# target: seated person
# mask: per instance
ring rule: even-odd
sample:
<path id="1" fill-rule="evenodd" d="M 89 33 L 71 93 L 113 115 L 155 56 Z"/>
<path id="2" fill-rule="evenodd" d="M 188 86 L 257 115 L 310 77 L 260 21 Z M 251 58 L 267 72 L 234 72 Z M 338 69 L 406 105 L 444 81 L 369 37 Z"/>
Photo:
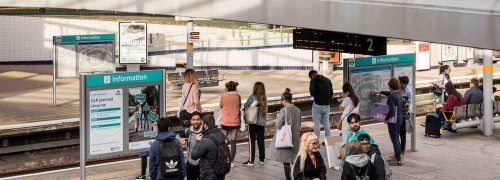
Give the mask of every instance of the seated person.
<path id="1" fill-rule="evenodd" d="M 482 92 L 483 90 L 483 78 L 479 78 L 479 88 Z M 494 94 L 497 90 L 497 89 L 494 85 L 493 87 L 493 92 Z"/>
<path id="2" fill-rule="evenodd" d="M 386 180 L 386 169 L 384 160 L 378 147 L 379 146 L 375 144 L 371 144 L 370 141 L 371 137 L 367 134 L 362 134 L 358 136 L 358 141 L 361 143 L 362 147 L 364 153 L 368 155 L 373 166 L 375 180 Z"/>
<path id="3" fill-rule="evenodd" d="M 469 89 L 465 92 L 464 99 L 464 103 L 465 105 L 472 104 L 481 104 L 483 101 L 483 95 L 482 90 L 479 89 L 479 81 L 476 79 L 474 78 L 470 80 L 470 89 Z"/>
<path id="4" fill-rule="evenodd" d="M 361 128 L 360 115 L 356 113 L 352 113 L 347 117 L 347 121 L 349 124 L 349 126 L 351 129 L 352 130 L 347 137 L 347 141 L 357 140 L 358 136 L 362 134 L 368 134 L 365 130 Z M 374 145 L 374 141 L 371 137 L 370 139 L 370 143 Z"/>
<path id="5" fill-rule="evenodd" d="M 448 98 L 442 109 L 437 109 L 436 112 L 444 123 L 445 119 L 442 115 L 441 111 L 448 112 L 453 112 L 454 107 L 464 105 L 464 99 L 462 95 L 457 91 L 452 83 L 453 82 L 447 82 L 445 86 L 446 93 L 448 94 Z M 451 125 L 449 122 L 445 122 L 444 130 L 445 128 L 451 132 L 457 132 L 451 129 Z"/>

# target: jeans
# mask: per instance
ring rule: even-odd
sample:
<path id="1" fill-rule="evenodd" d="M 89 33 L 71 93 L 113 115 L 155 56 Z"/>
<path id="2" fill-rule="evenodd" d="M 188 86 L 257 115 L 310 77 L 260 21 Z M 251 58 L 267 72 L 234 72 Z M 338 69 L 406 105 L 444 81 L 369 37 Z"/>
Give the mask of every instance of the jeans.
<path id="1" fill-rule="evenodd" d="M 230 130 L 222 130 L 223 134 L 227 137 L 230 142 L 231 147 L 230 148 L 231 162 L 235 162 L 234 161 L 236 150 L 236 139 L 238 135 L 239 129 L 240 128 L 233 128 Z"/>
<path id="2" fill-rule="evenodd" d="M 403 119 L 402 125 L 400 127 L 400 136 L 399 134 L 400 138 L 401 152 L 403 154 L 405 153 L 406 143 L 406 133 L 407 135 L 406 128 L 406 121 Z"/>
<path id="3" fill-rule="evenodd" d="M 256 140 L 258 145 L 259 151 L 259 159 L 260 161 L 264 161 L 265 157 L 265 155 L 264 138 L 265 128 L 266 127 L 253 124 L 251 124 L 250 126 L 249 124 L 250 142 L 250 161 L 253 162 L 254 162 L 255 158 L 255 142 Z"/>
<path id="4" fill-rule="evenodd" d="M 331 136 L 330 135 L 330 124 L 329 119 L 330 105 L 318 105 L 314 103 L 313 102 L 312 110 L 312 114 L 314 126 L 314 133 L 319 139 L 320 135 L 320 127 L 322 123 L 323 125 L 323 126 L 325 133 L 325 137 Z"/>
<path id="5" fill-rule="evenodd" d="M 388 129 L 391 141 L 393 145 L 395 157 L 397 161 L 400 161 L 401 149 L 401 145 L 399 137 L 400 137 L 400 132 L 401 124 L 393 123 L 388 123 Z"/>
<path id="6" fill-rule="evenodd" d="M 186 163 L 187 167 L 186 169 L 187 171 L 187 180 L 198 180 L 198 179 L 200 175 L 200 166 L 198 165 L 192 165 L 188 163 Z"/>
<path id="7" fill-rule="evenodd" d="M 224 180 L 225 178 L 225 176 L 219 176 L 215 174 L 205 174 L 207 175 L 202 175 L 200 179 L 203 180 Z"/>

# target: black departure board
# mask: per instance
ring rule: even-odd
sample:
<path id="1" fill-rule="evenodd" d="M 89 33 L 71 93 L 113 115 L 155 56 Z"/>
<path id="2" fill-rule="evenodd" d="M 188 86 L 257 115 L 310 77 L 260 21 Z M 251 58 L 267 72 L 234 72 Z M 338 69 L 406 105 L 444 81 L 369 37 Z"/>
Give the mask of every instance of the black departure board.
<path id="1" fill-rule="evenodd" d="M 339 52 L 358 54 L 373 55 L 386 55 L 387 51 L 387 39 L 388 38 L 347 33 L 326 31 L 307 29 L 293 29 L 293 49 L 304 49 L 324 51 Z"/>

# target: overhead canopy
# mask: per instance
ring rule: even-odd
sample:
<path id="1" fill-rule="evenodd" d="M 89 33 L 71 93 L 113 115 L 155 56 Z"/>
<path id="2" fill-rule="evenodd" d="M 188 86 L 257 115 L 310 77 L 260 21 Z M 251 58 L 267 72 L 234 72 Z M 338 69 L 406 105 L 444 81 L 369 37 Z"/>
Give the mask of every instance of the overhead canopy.
<path id="1" fill-rule="evenodd" d="M 100 10 L 155 14 L 175 15 L 250 22 L 292 26 L 333 31 L 417 40 L 482 48 L 500 50 L 500 0 L 464 0 L 460 1 L 454 0 L 249 0 L 245 1 L 239 0 L 115 0 L 108 1 L 92 0 L 25 0 L 21 1 L 5 0 L 0 0 L 0 6 L 19 7 L 43 7 Z"/>

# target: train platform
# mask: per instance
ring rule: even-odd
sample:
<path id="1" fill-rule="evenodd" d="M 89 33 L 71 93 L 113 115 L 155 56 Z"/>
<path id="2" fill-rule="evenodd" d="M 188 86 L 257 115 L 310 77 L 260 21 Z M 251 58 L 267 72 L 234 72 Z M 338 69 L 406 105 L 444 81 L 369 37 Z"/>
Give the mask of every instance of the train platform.
<path id="1" fill-rule="evenodd" d="M 28 123 L 37 123 L 47 121 L 77 118 L 79 113 L 79 87 L 78 79 L 73 78 L 61 79 L 57 79 L 57 107 L 52 107 L 52 76 L 46 72 L 40 72 L 38 68 L 36 72 L 29 70 L 37 68 L 30 67 L 25 70 L 21 69 L 10 71 L 8 69 L 0 68 L 0 84 L 3 84 L 0 94 L 0 127 L 4 126 L 10 129 Z M 243 100 L 251 95 L 254 82 L 261 81 L 265 83 L 268 97 L 279 97 L 286 87 L 290 88 L 294 94 L 308 94 L 309 79 L 307 75 L 307 71 L 289 70 L 270 70 L 266 71 L 258 70 L 221 70 L 220 73 L 224 75 L 225 81 L 222 81 L 218 87 L 210 87 L 202 88 L 201 102 L 205 107 L 216 106 L 219 101 L 219 97 L 224 93 L 224 83 L 231 80 L 236 81 L 240 83 L 238 90 Z M 452 78 L 468 78 L 474 76 L 482 76 L 482 66 L 474 66 L 472 67 L 463 67 L 453 68 L 451 74 Z M 428 85 L 436 80 L 438 75 L 438 69 L 433 69 L 426 71 L 421 71 L 417 72 L 417 84 Z M 178 107 L 178 99 L 180 96 L 180 90 L 167 90 L 167 111 L 175 112 Z M 327 75 L 332 81 L 335 90 L 340 90 L 343 82 L 342 71 L 332 71 Z M 495 69 L 500 68 L 500 64 L 494 64 Z"/>
<path id="2" fill-rule="evenodd" d="M 445 132 L 442 138 L 438 138 L 424 137 L 424 128 L 418 126 L 417 131 L 417 152 L 410 152 L 410 137 L 407 138 L 407 148 L 404 165 L 399 167 L 391 167 L 393 174 L 393 179 L 397 180 L 448 179 L 500 179 L 500 154 L 497 149 L 500 149 L 500 133 L 490 137 L 483 137 L 479 129 L 467 129 L 455 134 Z M 281 163 L 273 162 L 267 159 L 264 166 L 257 164 L 251 168 L 240 164 L 248 158 L 248 143 L 238 144 L 236 159 L 235 161 L 236 165 L 226 177 L 226 179 L 238 179 L 243 180 L 250 179 L 255 180 L 280 179 L 284 179 L 284 174 Z M 132 180 L 140 171 L 140 159 L 129 160 L 92 165 L 87 167 L 87 179 L 128 179 Z M 10 177 L 6 177 L 6 179 L 79 179 L 79 167 L 69 168 Z M 362 126 L 367 132 L 373 136 L 381 151 L 386 158 L 392 153 L 392 148 L 385 123 Z M 341 172 L 330 168 L 327 172 L 328 179 L 340 179 Z M 326 161 L 326 148 L 322 147 L 320 151 Z M 269 145 L 270 141 L 266 139 L 266 147 Z M 500 130 L 497 126 L 496 131 Z"/>

